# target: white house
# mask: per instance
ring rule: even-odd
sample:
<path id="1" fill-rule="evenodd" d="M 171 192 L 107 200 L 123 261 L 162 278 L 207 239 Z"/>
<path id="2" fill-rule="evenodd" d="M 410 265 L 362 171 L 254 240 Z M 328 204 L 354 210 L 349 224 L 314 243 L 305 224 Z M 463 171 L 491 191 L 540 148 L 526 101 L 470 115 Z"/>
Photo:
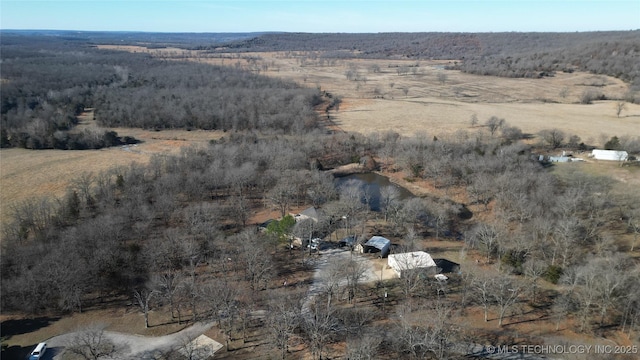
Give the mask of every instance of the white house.
<path id="1" fill-rule="evenodd" d="M 598 160 L 622 161 L 626 161 L 628 158 L 628 154 L 626 151 L 612 150 L 602 150 L 594 149 L 592 152 L 592 157 Z"/>
<path id="2" fill-rule="evenodd" d="M 388 255 L 388 264 L 401 278 L 403 270 L 404 271 L 415 269 L 430 268 L 436 269 L 436 264 L 430 255 L 423 251 L 413 252 Z"/>

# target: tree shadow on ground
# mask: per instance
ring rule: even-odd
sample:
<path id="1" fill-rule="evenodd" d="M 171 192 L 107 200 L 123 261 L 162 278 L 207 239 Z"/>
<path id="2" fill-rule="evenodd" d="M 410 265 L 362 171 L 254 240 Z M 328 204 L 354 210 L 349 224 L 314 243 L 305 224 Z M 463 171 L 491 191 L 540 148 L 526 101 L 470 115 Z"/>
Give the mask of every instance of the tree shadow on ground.
<path id="1" fill-rule="evenodd" d="M 4 321 L 0 323 L 0 329 L 2 336 L 8 339 L 9 338 L 15 335 L 30 333 L 36 331 L 49 325 L 54 322 L 59 320 L 61 317 L 36 317 L 38 318 L 26 319 L 12 319 Z"/>
<path id="2" fill-rule="evenodd" d="M 27 359 L 31 351 L 35 348 L 36 344 L 31 345 L 23 347 L 19 346 L 12 346 L 7 348 L 3 348 L 0 358 L 9 360 L 13 359 L 20 360 Z M 63 349 L 58 347 L 51 348 L 47 348 L 47 349 L 42 358 L 42 360 L 51 360 L 57 355 L 61 353 Z"/>
<path id="3" fill-rule="evenodd" d="M 3 348 L 0 357 L 3 359 L 26 359 L 33 347 L 9 346 L 11 347 Z"/>

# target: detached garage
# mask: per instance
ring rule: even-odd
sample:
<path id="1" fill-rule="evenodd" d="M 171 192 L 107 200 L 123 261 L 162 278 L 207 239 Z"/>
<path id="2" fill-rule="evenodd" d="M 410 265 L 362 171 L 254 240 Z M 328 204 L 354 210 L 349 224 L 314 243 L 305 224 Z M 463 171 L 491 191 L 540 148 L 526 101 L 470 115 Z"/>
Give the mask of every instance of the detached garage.
<path id="1" fill-rule="evenodd" d="M 436 264 L 432 258 L 428 253 L 421 251 L 416 252 L 402 253 L 389 255 L 388 260 L 388 266 L 392 268 L 397 273 L 399 277 L 402 277 L 402 273 L 407 271 L 419 269 L 422 270 L 433 270 L 434 273 L 437 272 Z"/>
<path id="2" fill-rule="evenodd" d="M 372 236 L 363 246 L 363 252 L 368 253 L 373 253 L 380 252 L 380 257 L 384 257 L 389 254 L 390 250 L 391 241 L 390 240 L 380 236 Z"/>

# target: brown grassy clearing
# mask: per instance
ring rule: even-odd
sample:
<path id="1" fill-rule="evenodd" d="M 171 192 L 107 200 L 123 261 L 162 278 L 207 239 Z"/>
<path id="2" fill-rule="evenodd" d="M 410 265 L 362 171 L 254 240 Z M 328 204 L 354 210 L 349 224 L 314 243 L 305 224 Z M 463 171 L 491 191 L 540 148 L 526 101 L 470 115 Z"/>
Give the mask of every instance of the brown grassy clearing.
<path id="1" fill-rule="evenodd" d="M 543 129 L 558 128 L 568 133 L 580 136 L 587 143 L 598 145 L 601 135 L 640 135 L 640 104 L 627 104 L 620 117 L 616 117 L 615 100 L 597 101 L 590 105 L 578 104 L 582 93 L 587 90 L 600 91 L 609 99 L 621 99 L 629 86 L 617 78 L 586 73 L 558 73 L 553 77 L 538 79 L 503 78 L 468 74 L 459 71 L 443 70 L 443 66 L 454 61 L 378 60 L 311 60 L 317 54 L 290 52 L 227 54 L 210 55 L 203 52 L 174 49 L 148 49 L 141 47 L 99 46 L 105 48 L 137 52 L 146 52 L 158 57 L 189 60 L 220 65 L 237 65 L 271 76 L 292 80 L 308 86 L 317 87 L 344 98 L 339 111 L 331 115 L 343 130 L 368 133 L 392 130 L 405 135 L 420 133 L 439 136 L 461 130 L 475 130 L 470 127 L 470 117 L 476 113 L 481 125 L 487 118 L 494 115 L 506 120 L 509 125 L 520 127 L 525 133 L 534 134 Z M 357 73 L 360 81 L 347 80 L 345 73 L 350 69 Z M 412 67 L 407 75 L 398 75 L 397 68 L 404 65 Z M 441 83 L 438 74 L 446 74 L 446 81 Z M 374 64 L 380 68 L 379 72 L 372 71 Z"/>
<path id="2" fill-rule="evenodd" d="M 168 130 L 159 132 L 140 129 L 120 128 L 111 128 L 121 136 L 132 136 L 143 142 L 134 146 L 108 148 L 97 150 L 33 150 L 12 148 L 0 150 L 0 219 L 4 222 L 11 213 L 11 206 L 28 198 L 45 196 L 58 197 L 63 195 L 71 180 L 86 172 L 97 173 L 116 167 L 127 166 L 135 162 L 146 164 L 153 154 L 172 154 L 179 153 L 181 147 L 195 145 L 206 145 L 210 139 L 218 139 L 223 136 L 223 132 L 207 131 Z M 93 116 L 86 114 L 81 120 L 80 129 L 96 126 L 86 122 Z"/>
<path id="3" fill-rule="evenodd" d="M 520 127 L 525 133 L 534 134 L 545 128 L 558 128 L 570 134 L 576 134 L 586 141 L 593 143 L 602 135 L 640 135 L 640 105 L 627 104 L 627 108 L 618 119 L 615 110 L 615 101 L 598 101 L 591 105 L 578 104 L 581 94 L 588 88 L 603 92 L 609 98 L 621 98 L 627 90 L 627 85 L 615 78 L 583 73 L 566 74 L 558 73 L 554 78 L 534 79 L 515 79 L 473 75 L 455 71 L 445 71 L 439 68 L 440 64 L 431 62 L 420 62 L 417 75 L 397 75 L 395 66 L 399 61 L 377 60 L 345 61 L 342 65 L 333 67 L 305 66 L 295 70 L 268 71 L 267 75 L 282 76 L 302 83 L 313 84 L 342 97 L 344 102 L 337 113 L 332 115 L 343 130 L 368 133 L 392 130 L 407 136 L 422 133 L 439 136 L 453 133 L 458 130 L 471 130 L 470 119 L 473 114 L 477 114 L 480 124 L 493 115 L 506 119 L 508 125 Z M 349 67 L 358 69 L 368 81 L 349 81 L 344 74 Z M 444 71 L 448 80 L 443 84 L 437 81 L 437 76 Z M 380 66 L 382 72 L 376 73 L 366 70 L 374 64 Z M 565 89 L 567 93 L 564 97 L 559 94 Z M 405 61 L 409 66 L 416 61 Z M 403 89 L 408 89 L 406 96 Z"/>

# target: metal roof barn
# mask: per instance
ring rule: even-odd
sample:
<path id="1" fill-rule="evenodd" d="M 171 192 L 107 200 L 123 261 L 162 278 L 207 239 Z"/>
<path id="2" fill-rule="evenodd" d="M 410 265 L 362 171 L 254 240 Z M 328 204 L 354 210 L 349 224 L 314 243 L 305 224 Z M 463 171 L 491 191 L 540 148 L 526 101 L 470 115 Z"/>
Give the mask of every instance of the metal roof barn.
<path id="1" fill-rule="evenodd" d="M 364 244 L 364 252 L 368 253 L 371 252 L 381 252 L 380 257 L 384 257 L 389 253 L 390 249 L 391 241 L 381 236 L 374 236 Z"/>
<path id="2" fill-rule="evenodd" d="M 610 150 L 601 150 L 595 149 L 592 151 L 592 155 L 595 159 L 599 160 L 622 161 L 626 161 L 628 157 L 628 153 L 626 151 Z"/>
<path id="3" fill-rule="evenodd" d="M 409 270 L 425 268 L 436 267 L 436 264 L 432 258 L 429 254 L 423 251 L 415 251 L 417 252 L 412 252 L 396 254 L 389 255 L 388 260 L 388 265 L 399 275 L 397 276 L 402 276 L 402 272 Z"/>

